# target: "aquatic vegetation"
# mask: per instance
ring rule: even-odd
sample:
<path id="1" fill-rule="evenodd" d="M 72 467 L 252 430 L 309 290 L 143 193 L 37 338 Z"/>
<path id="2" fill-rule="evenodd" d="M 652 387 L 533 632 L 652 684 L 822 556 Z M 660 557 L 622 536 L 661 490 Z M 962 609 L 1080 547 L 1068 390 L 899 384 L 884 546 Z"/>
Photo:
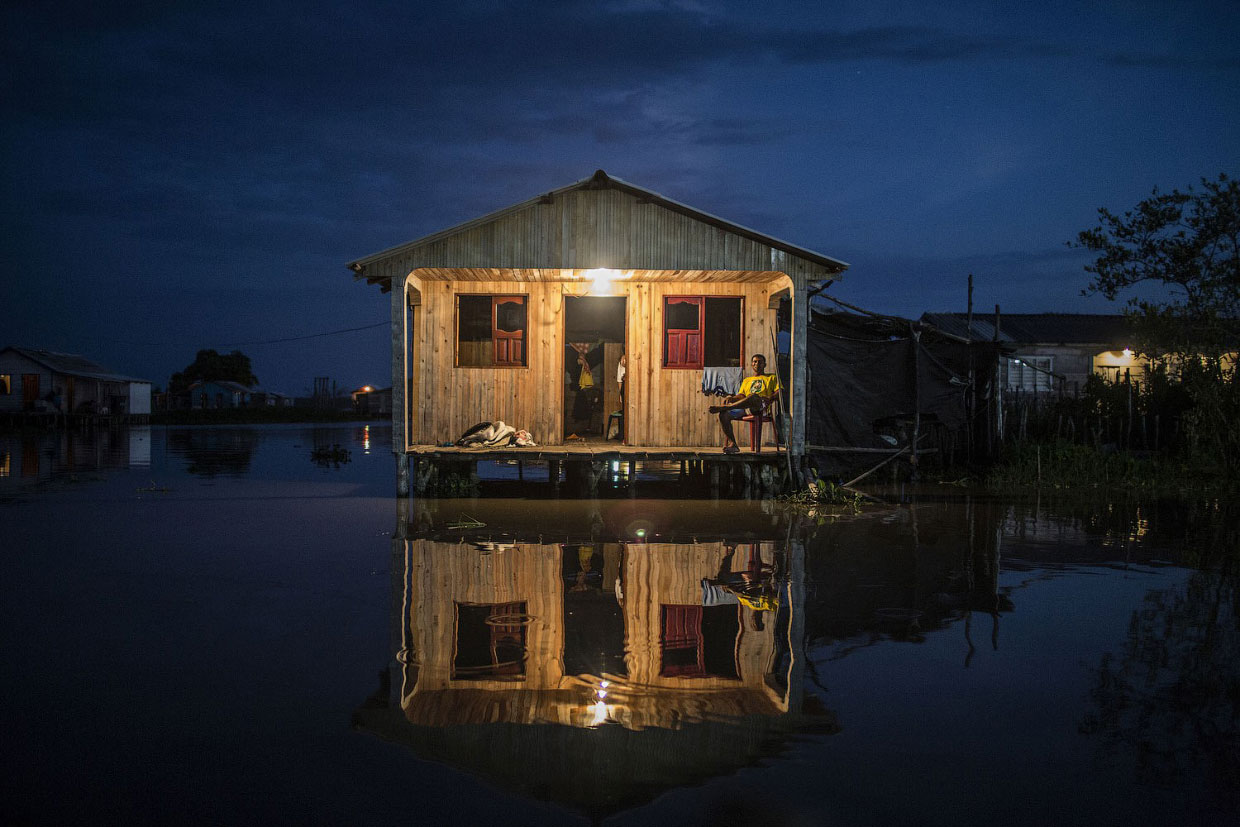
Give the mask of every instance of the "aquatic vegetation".
<path id="1" fill-rule="evenodd" d="M 1161 491 L 1195 491 L 1214 490 L 1234 486 L 1234 481 L 1207 468 L 1180 457 L 1145 452 L 1113 450 L 1063 441 L 1022 442 L 1008 448 L 1000 462 L 985 475 L 983 483 L 991 488 L 1106 488 L 1122 490 Z"/>
<path id="2" fill-rule="evenodd" d="M 310 457 L 313 462 L 324 467 L 338 467 L 351 461 L 350 451 L 335 443 L 329 447 L 325 446 L 316 447 L 311 452 Z"/>
<path id="3" fill-rule="evenodd" d="M 810 506 L 826 504 L 831 505 L 843 505 L 858 510 L 865 496 L 860 492 L 821 478 L 815 477 L 806 488 L 792 493 L 775 498 L 780 502 L 791 504 Z"/>

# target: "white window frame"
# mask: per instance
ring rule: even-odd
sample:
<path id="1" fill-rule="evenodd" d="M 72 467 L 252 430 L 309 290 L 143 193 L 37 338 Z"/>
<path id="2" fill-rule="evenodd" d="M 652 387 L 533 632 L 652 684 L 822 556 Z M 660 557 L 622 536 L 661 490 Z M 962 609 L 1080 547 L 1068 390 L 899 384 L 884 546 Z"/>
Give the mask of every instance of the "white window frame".
<path id="1" fill-rule="evenodd" d="M 1053 379 L 1054 357 L 1047 355 L 1026 355 L 1006 358 L 1006 366 L 1005 389 L 1009 391 L 1017 391 L 1028 393 L 1051 392 L 1054 388 Z"/>

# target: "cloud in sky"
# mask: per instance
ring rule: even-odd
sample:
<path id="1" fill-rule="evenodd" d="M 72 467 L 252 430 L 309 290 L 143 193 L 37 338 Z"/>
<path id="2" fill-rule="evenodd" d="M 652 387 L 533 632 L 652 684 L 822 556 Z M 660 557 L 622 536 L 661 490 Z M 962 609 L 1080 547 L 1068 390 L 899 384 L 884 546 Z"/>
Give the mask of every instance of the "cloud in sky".
<path id="1" fill-rule="evenodd" d="M 574 181 L 598 168 L 698 207 L 854 263 L 845 283 L 879 310 L 943 309 L 926 274 L 949 281 L 974 264 L 987 291 L 1074 309 L 1081 263 L 1014 251 L 1052 250 L 1092 220 L 1096 206 L 1125 207 L 1158 186 L 1183 187 L 1232 165 L 1240 134 L 1235 95 L 1240 11 L 1231 3 L 1115 4 L 1092 10 L 1070 2 L 1004 10 L 986 2 L 942 5 L 672 2 L 491 2 L 464 3 L 10 3 L 0 19 L 0 143 L 5 222 L 0 261 L 13 276 L 0 285 L 0 301 L 17 310 L 11 342 L 81 351 L 161 383 L 203 346 L 351 327 L 386 317 L 382 295 L 351 283 L 343 263 Z M 344 383 L 385 382 L 386 338 L 358 336 L 251 354 L 272 387 L 298 392 L 315 375 L 331 375 Z M 136 325 L 166 348 L 133 350 L 109 331 Z"/>

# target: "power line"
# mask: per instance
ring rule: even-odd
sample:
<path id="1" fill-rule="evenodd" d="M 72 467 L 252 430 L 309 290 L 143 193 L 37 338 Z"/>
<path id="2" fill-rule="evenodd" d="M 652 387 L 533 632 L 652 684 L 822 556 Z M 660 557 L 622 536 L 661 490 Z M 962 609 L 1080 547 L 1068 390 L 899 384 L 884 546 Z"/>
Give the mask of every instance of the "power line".
<path id="1" fill-rule="evenodd" d="M 219 346 L 226 347 L 289 342 L 336 335 L 389 326 L 391 322 L 385 321 L 378 323 L 364 326 L 298 336 L 273 339 L 223 343 Z"/>

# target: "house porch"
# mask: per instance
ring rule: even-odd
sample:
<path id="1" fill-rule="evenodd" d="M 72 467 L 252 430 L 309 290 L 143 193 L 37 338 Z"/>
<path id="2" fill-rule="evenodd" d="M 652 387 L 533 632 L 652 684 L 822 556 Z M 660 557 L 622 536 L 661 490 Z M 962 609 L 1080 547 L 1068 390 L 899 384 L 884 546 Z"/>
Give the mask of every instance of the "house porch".
<path id="1" fill-rule="evenodd" d="M 735 454 L 726 454 L 718 446 L 633 446 L 614 443 L 586 443 L 569 445 L 489 448 L 416 446 L 397 458 L 399 483 L 420 496 L 432 493 L 451 475 L 475 485 L 479 480 L 477 465 L 483 461 L 516 461 L 520 478 L 524 479 L 525 468 L 545 466 L 547 470 L 546 492 L 593 497 L 616 463 L 621 463 L 628 488 L 635 494 L 639 487 L 636 464 L 652 462 L 679 464 L 679 481 L 699 487 L 713 497 L 724 496 L 748 498 L 768 497 L 790 492 L 796 488 L 793 464 L 800 459 L 768 448 L 760 452 L 745 450 Z"/>

